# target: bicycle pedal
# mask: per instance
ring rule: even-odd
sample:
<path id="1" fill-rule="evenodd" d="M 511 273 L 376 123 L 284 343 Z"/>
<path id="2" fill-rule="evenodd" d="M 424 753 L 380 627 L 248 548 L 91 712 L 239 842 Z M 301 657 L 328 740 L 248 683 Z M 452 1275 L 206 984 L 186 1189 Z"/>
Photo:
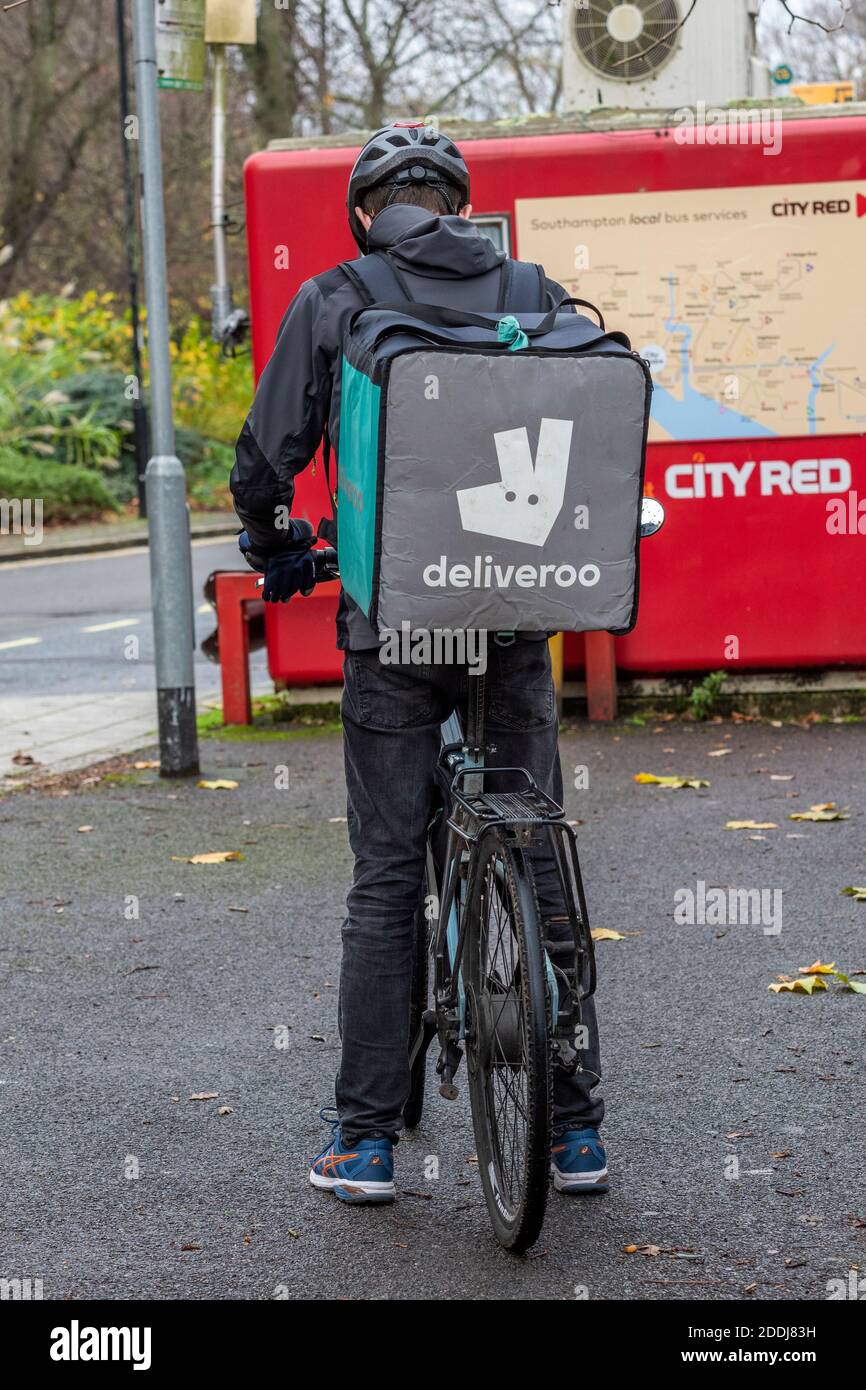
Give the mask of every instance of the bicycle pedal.
<path id="1" fill-rule="evenodd" d="M 456 1100 L 459 1095 L 459 1088 L 451 1081 L 443 1081 L 439 1087 L 439 1092 L 441 1096 L 447 1100 Z"/>

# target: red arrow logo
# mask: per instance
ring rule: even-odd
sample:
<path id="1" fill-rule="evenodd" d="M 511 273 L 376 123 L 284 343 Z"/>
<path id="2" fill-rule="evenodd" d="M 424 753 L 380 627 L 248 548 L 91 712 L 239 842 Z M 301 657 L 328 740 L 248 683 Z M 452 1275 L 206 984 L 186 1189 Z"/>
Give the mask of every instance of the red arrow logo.
<path id="1" fill-rule="evenodd" d="M 857 194 L 856 210 L 858 218 L 866 216 L 866 198 L 863 194 Z"/>

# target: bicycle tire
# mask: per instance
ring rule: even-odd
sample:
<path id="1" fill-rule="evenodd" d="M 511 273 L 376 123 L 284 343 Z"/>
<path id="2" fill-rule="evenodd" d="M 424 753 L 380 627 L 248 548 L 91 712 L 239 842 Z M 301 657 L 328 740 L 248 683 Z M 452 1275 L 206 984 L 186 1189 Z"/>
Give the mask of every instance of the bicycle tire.
<path id="1" fill-rule="evenodd" d="M 469 894 L 463 967 L 467 998 L 467 1028 L 466 1047 L 470 1097 L 479 1169 L 493 1229 L 499 1244 L 515 1253 L 522 1253 L 537 1240 L 543 1223 L 549 1184 L 553 1076 L 550 1041 L 549 1004 L 539 910 L 531 866 L 523 852 L 513 846 L 502 829 L 492 829 L 478 848 Z M 524 1131 L 519 1155 L 506 1151 L 503 1118 L 507 1097 L 519 1091 L 525 1096 L 523 1123 L 514 1125 L 514 1141 L 518 1141 L 518 1127 Z M 490 911 L 497 913 L 495 949 L 503 946 L 502 965 L 491 959 Z M 510 981 L 505 979 L 508 963 L 506 949 L 513 962 Z"/>

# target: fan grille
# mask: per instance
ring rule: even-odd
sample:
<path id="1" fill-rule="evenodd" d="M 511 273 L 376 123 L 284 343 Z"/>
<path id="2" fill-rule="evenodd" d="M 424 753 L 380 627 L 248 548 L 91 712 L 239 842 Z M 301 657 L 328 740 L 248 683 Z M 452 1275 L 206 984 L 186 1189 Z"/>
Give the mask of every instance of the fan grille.
<path id="1" fill-rule="evenodd" d="M 681 16 L 677 0 L 632 0 L 631 4 L 618 0 L 589 0 L 575 7 L 575 37 L 578 48 L 586 64 L 599 74 L 609 78 L 632 81 L 649 76 L 665 64 L 676 46 L 679 35 L 678 26 Z"/>

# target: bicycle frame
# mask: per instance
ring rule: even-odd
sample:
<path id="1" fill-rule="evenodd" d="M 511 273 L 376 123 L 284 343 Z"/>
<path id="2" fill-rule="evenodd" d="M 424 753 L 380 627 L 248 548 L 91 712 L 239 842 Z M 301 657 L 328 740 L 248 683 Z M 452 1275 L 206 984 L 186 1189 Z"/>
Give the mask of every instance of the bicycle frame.
<path id="1" fill-rule="evenodd" d="M 465 1000 L 461 962 L 467 933 L 460 905 L 471 897 L 478 845 L 493 828 L 505 832 L 517 848 L 532 856 L 547 851 L 556 869 L 564 914 L 545 923 L 544 949 L 549 989 L 554 1060 L 571 1073 L 577 1069 L 584 1038 L 581 1033 L 581 1004 L 596 990 L 595 960 L 573 828 L 565 821 L 563 808 L 539 788 L 526 768 L 485 768 L 484 728 L 486 700 L 485 677 L 473 677 L 466 735 L 456 712 L 442 726 L 442 744 L 435 774 L 442 798 L 446 844 L 438 864 L 433 833 L 428 837 L 427 860 L 428 904 L 433 904 L 434 1011 L 425 1015 L 425 1027 L 412 1048 L 411 1063 L 437 1032 L 441 1049 L 437 1070 L 444 1078 L 442 1094 L 457 1095 L 452 1079 L 462 1054 L 465 1031 Z M 518 791 L 492 793 L 485 790 L 485 773 L 520 779 Z M 549 938 L 549 928 L 555 923 L 563 928 L 562 939 Z"/>

